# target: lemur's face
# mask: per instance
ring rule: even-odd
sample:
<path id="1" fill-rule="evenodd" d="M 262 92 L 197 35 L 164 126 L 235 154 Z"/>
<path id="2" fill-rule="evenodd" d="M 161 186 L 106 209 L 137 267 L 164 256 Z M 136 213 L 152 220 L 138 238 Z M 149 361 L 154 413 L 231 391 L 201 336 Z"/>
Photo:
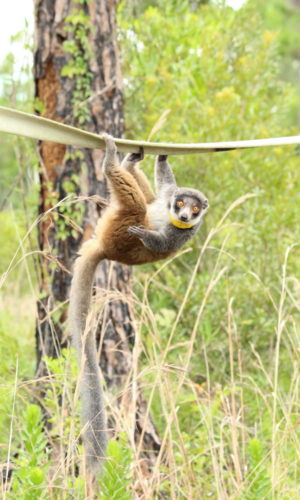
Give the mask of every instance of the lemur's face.
<path id="1" fill-rule="evenodd" d="M 178 188 L 174 193 L 171 200 L 170 207 L 170 213 L 173 218 L 179 221 L 187 224 L 193 226 L 199 223 L 208 208 L 208 201 L 204 194 L 199 191 L 189 188 Z"/>

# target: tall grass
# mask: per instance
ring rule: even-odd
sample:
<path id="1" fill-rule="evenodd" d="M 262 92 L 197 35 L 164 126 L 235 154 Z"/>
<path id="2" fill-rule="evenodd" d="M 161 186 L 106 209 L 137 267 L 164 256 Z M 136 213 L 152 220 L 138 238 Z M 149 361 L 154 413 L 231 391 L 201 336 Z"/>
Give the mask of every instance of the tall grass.
<path id="1" fill-rule="evenodd" d="M 252 282 L 269 306 L 269 316 L 275 326 L 268 350 L 243 339 L 244 324 L 249 319 L 244 309 L 240 310 L 238 297 L 230 285 L 231 263 L 234 259 L 227 247 L 231 236 L 241 227 L 234 222 L 235 211 L 245 203 L 251 202 L 251 195 L 247 195 L 234 202 L 216 226 L 210 230 L 194 261 L 188 249 L 169 261 L 161 263 L 153 271 L 142 269 L 136 273 L 135 293 L 129 301 L 136 312 L 137 335 L 132 355 L 132 367 L 121 394 L 105 390 L 107 409 L 116 422 L 117 436 L 111 440 L 106 466 L 98 485 L 92 492 L 87 486 L 80 435 L 76 382 L 78 374 L 72 353 L 67 351 L 57 360 L 46 360 L 49 375 L 41 380 L 34 379 L 34 356 L 33 333 L 36 292 L 31 277 L 26 237 L 18 247 L 17 264 L 12 276 L 6 273 L 1 304 L 1 341 L 5 356 L 1 370 L 1 460 L 14 469 L 10 480 L 8 468 L 4 469 L 1 493 L 3 499 L 67 499 L 71 498 L 128 499 L 133 498 L 204 499 L 208 498 L 248 500 L 265 499 L 299 499 L 299 338 L 300 280 L 289 273 L 289 256 L 299 250 L 294 246 L 287 248 L 280 275 L 272 288 L 266 285 L 256 270 L 247 268 L 242 278 L 249 282 L 249 296 Z M 161 447 L 153 472 L 147 474 L 141 457 L 142 445 L 134 439 L 137 384 L 147 397 L 147 412 L 151 413 L 161 439 Z M 207 326 L 205 317 L 210 304 L 217 302 L 222 312 L 223 345 L 218 345 L 219 366 L 216 366 L 215 345 L 219 341 Z M 105 309 L 108 300 L 119 300 L 120 295 L 99 290 L 91 314 L 91 325 L 97 321 L 97 314 Z M 164 278 L 175 263 L 186 278 L 185 290 L 172 288 Z M 163 304 L 153 307 L 151 293 L 176 296 L 178 307 L 173 309 Z M 29 292 L 18 286 L 18 271 L 23 280 L 27 276 Z M 208 273 L 203 263 L 210 255 L 211 265 Z M 203 272 L 206 276 L 206 288 L 199 287 Z M 185 335 L 187 317 L 192 318 Z M 45 428 L 43 414 L 51 425 Z M 43 398 L 38 390 L 42 385 L 44 392 Z M 199 297 L 192 296 L 196 288 Z M 12 285 L 17 292 L 12 294 Z"/>

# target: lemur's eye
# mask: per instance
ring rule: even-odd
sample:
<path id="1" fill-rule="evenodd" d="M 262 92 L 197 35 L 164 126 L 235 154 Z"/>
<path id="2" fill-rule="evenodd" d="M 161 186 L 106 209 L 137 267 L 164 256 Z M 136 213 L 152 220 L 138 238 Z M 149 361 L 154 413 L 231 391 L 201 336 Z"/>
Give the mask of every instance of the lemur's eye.
<path id="1" fill-rule="evenodd" d="M 198 213 L 200 211 L 200 207 L 198 206 L 193 206 L 193 211 L 194 213 Z"/>
<path id="2" fill-rule="evenodd" d="M 184 206 L 185 204 L 182 200 L 179 200 L 179 202 L 178 200 L 176 204 L 178 208 L 179 206 L 180 208 Z"/>

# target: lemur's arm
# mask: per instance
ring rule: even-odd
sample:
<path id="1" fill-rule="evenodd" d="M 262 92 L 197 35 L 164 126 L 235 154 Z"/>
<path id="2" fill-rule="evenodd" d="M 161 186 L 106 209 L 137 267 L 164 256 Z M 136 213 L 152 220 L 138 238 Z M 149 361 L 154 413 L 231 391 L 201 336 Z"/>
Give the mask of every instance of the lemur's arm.
<path id="1" fill-rule="evenodd" d="M 164 253 L 169 251 L 169 242 L 165 234 L 159 233 L 158 231 L 150 230 L 143 226 L 132 226 L 128 228 L 128 232 L 136 236 L 141 239 L 144 245 L 149 249 L 156 252 L 160 252 Z"/>
<path id="2" fill-rule="evenodd" d="M 154 231 L 156 230 L 150 230 L 143 226 L 132 226 L 128 228 L 128 232 L 138 237 L 143 243 L 147 248 L 155 252 L 162 253 L 170 252 L 175 251 L 179 248 L 194 235 L 200 225 L 196 225 L 189 229 L 182 230 L 178 230 L 174 228 L 164 232 Z"/>
<path id="3" fill-rule="evenodd" d="M 167 161 L 167 155 L 159 155 L 156 160 L 155 165 L 155 183 L 157 195 L 159 195 L 161 191 L 170 186 L 176 186 L 176 181 L 172 170 Z"/>

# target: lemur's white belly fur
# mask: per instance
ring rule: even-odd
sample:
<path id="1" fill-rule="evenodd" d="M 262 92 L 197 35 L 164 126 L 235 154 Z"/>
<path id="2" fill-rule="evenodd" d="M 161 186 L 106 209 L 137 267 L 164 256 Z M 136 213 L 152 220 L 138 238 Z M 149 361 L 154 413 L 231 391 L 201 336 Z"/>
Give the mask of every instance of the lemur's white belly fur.
<path id="1" fill-rule="evenodd" d="M 153 228 L 154 230 L 158 230 L 162 228 L 166 223 L 169 219 L 169 211 L 166 203 L 166 199 L 156 199 L 153 203 L 148 206 L 147 214 L 148 214 L 150 224 Z"/>

